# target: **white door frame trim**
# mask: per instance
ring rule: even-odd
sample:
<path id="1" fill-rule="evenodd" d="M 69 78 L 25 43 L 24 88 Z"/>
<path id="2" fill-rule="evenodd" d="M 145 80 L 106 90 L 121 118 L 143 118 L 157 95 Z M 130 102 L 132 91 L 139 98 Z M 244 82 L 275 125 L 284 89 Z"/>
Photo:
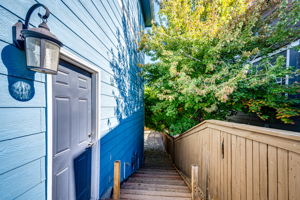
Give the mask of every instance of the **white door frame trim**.
<path id="1" fill-rule="evenodd" d="M 100 108 L 101 104 L 100 100 L 101 88 L 100 82 L 101 74 L 101 70 L 96 66 L 77 56 L 64 48 L 60 49 L 60 59 L 87 71 L 92 74 L 92 128 L 93 140 L 94 144 L 92 148 L 92 152 L 91 189 L 91 200 L 96 200 L 99 198 L 100 176 L 100 135 L 100 118 L 101 120 L 100 112 Z M 47 126 L 47 135 L 46 139 L 47 149 L 47 196 L 47 200 L 52 200 L 52 188 L 53 184 L 52 182 L 53 150 L 53 123 L 52 119 L 53 115 L 53 104 L 52 97 L 53 93 L 52 88 L 52 75 L 46 75 L 46 92 L 47 114 L 46 120 Z"/>

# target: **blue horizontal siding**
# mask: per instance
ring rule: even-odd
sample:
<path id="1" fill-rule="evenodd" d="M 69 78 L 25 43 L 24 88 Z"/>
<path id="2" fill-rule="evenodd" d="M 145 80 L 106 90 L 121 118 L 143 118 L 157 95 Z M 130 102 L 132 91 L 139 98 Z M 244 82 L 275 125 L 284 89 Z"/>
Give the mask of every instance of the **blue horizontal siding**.
<path id="1" fill-rule="evenodd" d="M 116 107 L 102 107 L 101 110 L 102 111 L 101 114 L 101 119 L 105 119 L 113 117 L 116 115 Z"/>
<path id="2" fill-rule="evenodd" d="M 45 182 L 40 182 L 42 183 L 38 183 L 37 185 L 32 188 L 31 188 L 27 191 L 15 199 L 16 200 L 42 200 L 46 199 L 45 193 L 46 195 L 45 186 Z"/>
<path id="3" fill-rule="evenodd" d="M 123 29 L 122 28 L 122 27 L 119 23 L 115 22 L 117 20 L 112 18 L 111 14 L 109 14 L 107 2 L 105 1 L 95 1 L 91 2 L 93 3 L 97 11 L 97 12 L 101 18 L 99 19 L 103 20 L 103 21 L 110 30 L 113 35 L 114 33 L 114 35 L 117 39 L 119 34 L 123 40 L 124 38 L 123 34 L 122 33 L 121 35 L 119 30 Z"/>
<path id="4" fill-rule="evenodd" d="M 117 117 L 111 117 L 107 119 L 101 119 L 100 124 L 101 127 L 104 127 L 102 128 L 101 129 L 101 137 L 105 136 L 105 135 L 117 126 L 119 125 L 119 119 L 118 121 Z"/>
<path id="5" fill-rule="evenodd" d="M 40 133 L 38 134 L 30 135 L 25 137 L 19 138 L 12 140 L 8 140 L 0 142 L 0 163 L 6 163 L 0 165 L 0 174 L 3 174 L 15 168 L 26 164 L 29 163 L 38 158 L 42 158 L 46 155 L 45 148 L 45 135 L 44 133 Z"/>
<path id="6" fill-rule="evenodd" d="M 45 101 L 45 83 L 43 83 L 26 79 L 18 78 L 11 76 L 4 75 L 0 74 L 0 94 L 1 96 L 0 107 L 44 107 L 46 106 Z"/>
<path id="7" fill-rule="evenodd" d="M 25 53 L 14 46 L 12 40 L 12 25 L 17 22 L 20 18 L 16 12 L 4 7 L 5 2 L 0 2 L 0 48 L 1 52 L 0 67 L 0 95 L 1 99 L 0 104 L 0 164 L 0 199 L 6 200 L 15 199 L 45 199 L 46 196 L 45 191 L 45 145 L 45 109 L 46 105 L 45 100 L 45 74 L 35 73 L 26 69 L 25 58 Z M 20 8 L 14 4 L 15 10 Z M 11 4 L 15 3 L 10 1 Z"/>
<path id="8" fill-rule="evenodd" d="M 111 140 L 105 143 L 100 143 L 106 148 L 103 148 L 102 156 L 103 155 L 105 155 L 110 152 L 114 152 L 116 154 L 121 151 L 123 151 L 123 149 L 125 149 L 120 147 L 125 147 L 129 146 L 129 143 L 133 141 L 134 141 L 132 137 L 134 137 L 134 134 L 136 134 L 140 132 L 140 130 L 135 128 L 135 130 L 131 130 L 135 127 L 131 124 L 128 128 L 128 131 L 127 129 L 123 129 L 123 131 L 117 131 L 119 135 L 115 136 L 119 138 L 114 138 Z M 111 144 L 110 144 L 112 141 L 118 144 L 119 144 L 117 149 L 115 146 L 111 146 Z M 123 132 L 130 132 L 131 134 L 130 136 L 126 135 L 123 135 Z M 117 132 L 114 130 L 118 127 L 115 127 L 113 132 Z M 106 135 L 110 135 L 110 132 L 109 134 Z M 106 156 L 102 157 L 105 158 L 105 157 Z M 136 122 L 137 124 L 137 121 Z"/>
<path id="9" fill-rule="evenodd" d="M 115 5 L 118 4 L 116 1 L 105 0 L 103 1 L 102 1 L 104 5 L 104 6 L 106 9 L 113 20 L 114 21 L 119 24 L 119 26 L 122 28 L 120 29 L 121 31 L 123 26 L 122 21 L 122 16 L 121 12 L 122 12 L 119 6 Z"/>
<path id="10" fill-rule="evenodd" d="M 140 125 L 133 126 L 133 125 L 129 127 L 130 129 L 135 128 L 135 130 L 134 131 L 130 131 L 124 130 L 123 132 L 125 133 L 120 133 L 120 131 L 117 137 L 119 138 L 108 142 L 106 145 L 104 143 L 100 143 L 103 145 L 103 151 L 105 151 L 101 154 L 104 155 L 102 159 L 104 160 L 112 156 L 112 160 L 117 160 L 121 158 L 122 158 L 123 154 L 127 156 L 128 152 L 127 150 L 135 149 L 134 146 L 135 145 L 138 138 L 137 136 L 140 134 L 141 129 L 137 127 Z M 100 170 L 103 170 L 103 174 L 104 173 L 107 166 L 105 165 L 103 165 Z M 110 147 L 112 146 L 111 143 L 116 144 L 118 144 L 118 148 L 115 147 L 117 146 Z M 116 128 L 113 129 L 117 129 L 117 126 Z"/>
<path id="11" fill-rule="evenodd" d="M 46 0 L 2 0 L 0 4 L 0 48 L 1 52 L 0 67 L 0 164 L 0 199 L 46 199 L 45 184 L 46 178 L 45 174 L 46 166 L 45 158 L 46 142 L 46 102 L 45 75 L 33 72 L 26 69 L 24 52 L 15 47 L 12 40 L 12 25 L 19 20 L 23 21 L 28 10 L 34 3 L 43 3 L 49 8 L 52 14 L 48 20 L 48 24 L 51 30 L 64 44 L 65 49 L 98 67 L 101 71 L 101 124 L 100 128 L 102 136 L 101 159 L 101 165 L 112 164 L 108 159 L 112 153 L 112 160 L 120 158 L 123 162 L 129 162 L 133 153 L 138 152 L 138 158 L 142 158 L 143 110 L 143 102 L 141 98 L 143 93 L 143 80 L 139 75 L 140 69 L 136 65 L 143 62 L 144 56 L 137 51 L 137 43 L 140 39 L 140 32 L 144 26 L 138 0 L 124 1 L 124 9 L 123 11 L 117 1 L 106 0 L 98 1 L 85 1 L 63 0 L 56 1 Z M 101 174 L 100 192 L 106 191 L 111 185 L 106 183 L 107 177 L 111 176 L 111 165 L 107 170 L 102 167 Z M 40 22 L 36 10 L 31 19 L 31 25 L 37 26 Z M 116 144 L 122 142 L 121 148 L 111 149 Z M 124 177 L 132 173 L 131 169 L 126 169 Z M 21 153 L 27 154 L 22 156 Z"/>
<path id="12" fill-rule="evenodd" d="M 14 199 L 21 196 L 31 189 L 38 185 L 43 183 L 45 181 L 42 175 L 45 169 L 41 169 L 41 162 L 44 162 L 44 159 L 38 159 L 34 161 L 22 166 L 8 172 L 2 175 L 0 175 L 0 195 L 1 199 L 5 200 Z"/>
<path id="13" fill-rule="evenodd" d="M 133 114 L 133 116 L 129 117 L 128 118 L 121 121 L 122 125 L 119 129 L 101 139 L 101 143 L 104 144 L 112 140 L 117 138 L 118 139 L 117 137 L 119 133 L 127 129 L 133 124 L 135 123 L 134 121 L 142 120 L 141 119 L 143 116 L 143 111 L 141 111 Z"/>
<path id="14" fill-rule="evenodd" d="M 0 132 L 0 142 L 2 141 L 9 140 L 26 136 L 33 134 L 41 133 L 46 131 L 45 122 L 45 109 L 43 108 L 0 108 L 0 117 L 1 121 Z"/>
<path id="15" fill-rule="evenodd" d="M 76 3 L 69 3 L 69 8 L 76 12 L 76 10 L 72 9 L 75 5 L 77 9 L 78 7 L 78 11 L 82 13 L 87 17 L 84 18 L 84 22 L 90 23 L 85 25 L 89 26 L 87 27 L 92 27 L 92 28 L 96 27 L 98 31 L 96 33 L 92 30 L 100 39 L 101 37 L 101 41 L 107 41 L 103 44 L 109 49 L 113 48 L 115 49 L 113 50 L 117 50 L 118 40 L 117 31 L 112 29 L 108 23 L 107 25 L 105 18 L 102 17 L 101 13 L 105 12 L 104 11 L 103 7 L 95 7 L 95 3 L 94 5 L 93 2 L 83 1 L 78 1 L 77 6 Z"/>
<path id="16" fill-rule="evenodd" d="M 143 161 L 143 128 L 144 122 L 143 117 L 143 111 L 140 111 L 133 114 L 129 117 L 121 121 L 119 125 L 115 127 L 101 139 L 100 147 L 101 157 L 100 170 L 101 174 L 100 185 L 100 193 L 101 195 L 105 193 L 106 189 L 112 186 L 113 170 L 113 164 L 115 160 L 121 160 L 121 182 L 134 172 L 131 166 L 132 158 L 136 152 L 139 166 Z M 129 166 L 124 165 L 124 163 L 129 163 Z M 125 170 L 125 175 L 124 172 L 124 167 L 126 167 Z"/>
<path id="17" fill-rule="evenodd" d="M 107 171 L 107 166 L 112 166 L 114 165 L 112 163 L 116 160 L 120 160 L 124 162 L 126 161 L 128 162 L 132 162 L 129 160 L 124 160 L 123 157 L 126 156 L 132 152 L 137 149 L 137 144 L 142 141 L 140 141 L 141 137 L 137 137 L 141 134 L 139 134 L 140 128 L 137 126 L 134 127 L 138 130 L 133 132 L 123 131 L 126 132 L 122 134 L 123 136 L 120 134 L 117 136 L 119 137 L 123 137 L 123 139 L 127 138 L 130 133 L 131 137 L 128 137 L 130 138 L 123 141 L 122 139 L 120 144 L 120 140 L 116 141 L 113 141 L 114 145 L 118 145 L 118 148 L 114 148 L 102 153 L 101 155 L 106 155 L 101 158 L 101 160 L 105 161 L 105 165 L 102 165 L 101 168 L 102 173 L 105 174 L 105 172 L 109 173 L 108 169 Z M 108 146 L 110 146 L 112 142 L 109 142 L 108 145 L 102 144 L 103 145 L 103 149 Z M 116 126 L 116 128 L 114 130 L 118 128 Z M 109 163 L 107 162 L 109 159 Z M 111 163 L 110 164 L 110 165 L 107 164 Z"/>

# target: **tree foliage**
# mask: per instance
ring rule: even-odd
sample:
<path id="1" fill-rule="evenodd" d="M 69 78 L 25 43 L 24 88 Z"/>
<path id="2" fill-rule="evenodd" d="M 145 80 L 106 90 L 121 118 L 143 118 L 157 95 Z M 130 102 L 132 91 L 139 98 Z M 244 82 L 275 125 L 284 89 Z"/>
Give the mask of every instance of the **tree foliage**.
<path id="1" fill-rule="evenodd" d="M 144 34 L 140 46 L 142 50 L 152 57 L 153 63 L 141 66 L 146 83 L 145 95 L 146 117 L 146 126 L 160 131 L 164 130 L 172 134 L 181 133 L 203 120 L 208 119 L 224 119 L 236 111 L 242 111 L 248 113 L 254 113 L 264 120 L 279 119 L 286 123 L 293 123 L 291 118 L 299 115 L 300 111 L 297 107 L 300 101 L 289 97 L 289 95 L 296 94 L 300 87 L 298 83 L 287 85 L 279 82 L 278 80 L 296 76 L 299 72 L 291 67 L 286 67 L 286 62 L 284 56 L 270 56 L 270 53 L 297 39 L 299 35 L 299 29 L 297 25 L 300 19 L 300 0 L 290 2 L 274 0 L 164 0 L 160 1 L 159 23 L 153 25 L 152 30 Z M 253 63 L 253 61 L 259 57 L 259 62 Z"/>

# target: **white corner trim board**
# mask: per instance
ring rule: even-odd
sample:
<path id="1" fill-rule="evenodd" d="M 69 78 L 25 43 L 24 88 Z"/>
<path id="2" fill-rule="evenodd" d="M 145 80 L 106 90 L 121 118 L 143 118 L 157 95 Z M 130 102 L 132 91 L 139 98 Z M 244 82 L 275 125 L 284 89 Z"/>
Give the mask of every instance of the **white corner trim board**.
<path id="1" fill-rule="evenodd" d="M 46 77 L 46 93 L 47 119 L 46 117 L 47 121 L 47 133 L 46 140 L 47 148 L 47 180 L 47 200 L 52 200 L 52 168 L 53 164 L 52 160 L 53 154 L 53 136 L 52 138 L 53 132 L 53 123 L 52 118 L 53 114 L 52 99 L 52 75 L 47 74 Z"/>
<path id="2" fill-rule="evenodd" d="M 99 195 L 100 175 L 99 177 L 100 159 L 100 154 L 99 141 L 101 136 L 100 131 L 100 121 L 101 117 L 100 112 L 101 104 L 100 100 L 101 88 L 101 69 L 80 57 L 65 49 L 66 48 L 61 48 L 60 53 L 60 59 L 85 70 L 92 74 L 92 105 L 95 109 L 92 118 L 94 134 L 94 145 L 92 149 L 92 177 L 93 177 L 91 185 L 91 199 L 94 200 L 98 199 Z M 52 200 L 52 189 L 53 185 L 52 181 L 52 172 L 53 160 L 52 162 L 53 154 L 53 123 L 52 119 L 53 115 L 52 88 L 52 75 L 47 74 L 46 77 L 46 91 L 47 113 L 47 199 Z"/>

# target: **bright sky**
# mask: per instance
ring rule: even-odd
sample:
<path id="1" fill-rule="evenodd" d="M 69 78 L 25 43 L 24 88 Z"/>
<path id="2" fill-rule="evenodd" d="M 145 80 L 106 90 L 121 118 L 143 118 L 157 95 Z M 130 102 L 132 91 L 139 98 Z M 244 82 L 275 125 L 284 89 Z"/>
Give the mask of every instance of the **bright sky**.
<path id="1" fill-rule="evenodd" d="M 158 14 L 157 14 L 159 10 L 159 4 L 156 3 L 156 1 L 154 1 L 154 17 L 156 22 L 158 22 Z M 153 63 L 153 60 L 152 62 L 149 56 L 145 56 L 145 64 L 152 63 Z M 147 28 L 145 29 L 146 31 L 150 29 L 152 28 Z"/>

